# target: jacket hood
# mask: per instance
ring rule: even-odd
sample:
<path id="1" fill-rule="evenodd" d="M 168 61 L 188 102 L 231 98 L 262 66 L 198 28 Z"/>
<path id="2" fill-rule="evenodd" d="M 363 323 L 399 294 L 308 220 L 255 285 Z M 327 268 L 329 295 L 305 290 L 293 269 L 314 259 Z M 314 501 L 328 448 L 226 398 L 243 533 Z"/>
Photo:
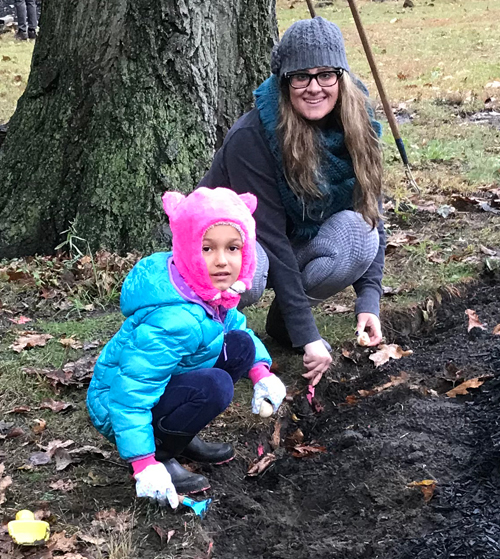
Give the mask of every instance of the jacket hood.
<path id="1" fill-rule="evenodd" d="M 175 264 L 185 281 L 202 300 L 214 305 L 230 308 L 237 306 L 242 292 L 251 288 L 256 264 L 256 245 L 255 222 L 252 216 L 257 204 L 257 198 L 249 193 L 238 195 L 232 190 L 225 188 L 210 189 L 205 187 L 200 187 L 187 196 L 177 192 L 166 192 L 163 197 L 164 208 L 170 220 L 170 225 L 173 235 L 173 255 Z M 242 265 L 237 281 L 225 291 L 221 291 L 212 284 L 202 252 L 203 238 L 208 228 L 217 224 L 231 224 L 241 233 L 243 243 L 242 252 Z"/>
<path id="2" fill-rule="evenodd" d="M 120 301 L 121 310 L 126 317 L 131 316 L 140 309 L 153 306 L 158 306 L 173 303 L 183 302 L 183 299 L 175 288 L 171 283 L 168 268 L 168 260 L 173 254 L 169 252 L 159 252 L 140 260 L 128 274 L 122 286 Z"/>

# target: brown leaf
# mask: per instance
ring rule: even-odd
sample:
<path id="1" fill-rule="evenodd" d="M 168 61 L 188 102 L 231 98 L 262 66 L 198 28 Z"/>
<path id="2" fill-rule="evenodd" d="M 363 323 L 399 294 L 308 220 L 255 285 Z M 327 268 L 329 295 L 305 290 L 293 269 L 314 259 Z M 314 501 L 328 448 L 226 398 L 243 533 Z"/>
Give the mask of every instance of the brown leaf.
<path id="1" fill-rule="evenodd" d="M 31 408 L 28 406 L 18 406 L 9 411 L 5 412 L 5 414 L 12 414 L 17 413 L 22 414 L 27 413 L 31 411 Z"/>
<path id="2" fill-rule="evenodd" d="M 386 249 L 386 254 L 390 254 L 394 252 L 397 248 L 401 246 L 417 244 L 419 241 L 417 236 L 411 233 L 400 231 L 395 233 L 387 238 Z"/>
<path id="3" fill-rule="evenodd" d="M 354 311 L 352 307 L 351 307 L 335 304 L 331 303 L 333 304 L 327 304 L 322 306 L 321 311 L 328 315 L 329 315 L 346 313 Z"/>
<path id="4" fill-rule="evenodd" d="M 387 362 L 391 359 L 399 359 L 410 355 L 414 352 L 411 350 L 403 350 L 399 345 L 395 344 L 380 344 L 378 347 L 378 351 L 370 355 L 369 359 L 373 361 L 376 367 L 378 367 Z"/>
<path id="5" fill-rule="evenodd" d="M 52 534 L 47 544 L 47 548 L 51 551 L 68 552 L 75 551 L 77 543 L 77 533 L 70 537 L 66 537 L 66 532 L 64 531 Z"/>
<path id="6" fill-rule="evenodd" d="M 42 402 L 39 407 L 41 409 L 49 409 L 56 413 L 58 413 L 74 406 L 72 403 L 68 403 L 61 401 L 56 401 L 52 399 L 47 399 Z"/>
<path id="7" fill-rule="evenodd" d="M 438 481 L 432 480 L 424 480 L 419 482 L 411 482 L 407 487 L 420 487 L 424 497 L 424 500 L 427 504 L 432 498 Z"/>
<path id="8" fill-rule="evenodd" d="M 498 324 L 493 330 L 492 334 L 495 335 L 500 335 L 500 324 Z"/>
<path id="9" fill-rule="evenodd" d="M 81 349 L 84 345 L 79 341 L 72 337 L 68 337 L 70 338 L 63 338 L 59 340 L 60 344 L 67 348 L 76 349 Z"/>
<path id="10" fill-rule="evenodd" d="M 59 448 L 55 451 L 54 456 L 56 464 L 56 471 L 61 471 L 67 468 L 71 464 L 74 462 L 68 450 L 64 448 Z"/>
<path id="11" fill-rule="evenodd" d="M 5 438 L 9 439 L 11 438 L 15 438 L 24 435 L 24 432 L 22 428 L 18 427 L 13 427 L 6 433 Z"/>
<path id="12" fill-rule="evenodd" d="M 3 463 L 0 463 L 0 504 L 4 503 L 6 499 L 5 492 L 8 487 L 12 484 L 12 478 L 9 476 L 4 476 L 5 467 Z"/>
<path id="13" fill-rule="evenodd" d="M 165 539 L 167 544 L 175 533 L 175 530 L 168 530 L 158 525 L 152 525 L 152 527 L 156 533 L 157 533 L 160 538 L 162 544 L 163 543 Z"/>
<path id="14" fill-rule="evenodd" d="M 485 254 L 489 256 L 494 256 L 496 255 L 496 251 L 488 248 L 482 245 L 480 245 L 480 251 Z"/>
<path id="15" fill-rule="evenodd" d="M 69 480 L 64 480 L 60 479 L 54 482 L 53 482 L 49 485 L 53 490 L 60 491 L 65 493 L 71 491 L 75 488 L 75 484 L 73 481 Z"/>
<path id="16" fill-rule="evenodd" d="M 304 439 L 304 434 L 301 429 L 296 429 L 292 434 L 286 437 L 285 442 L 285 446 L 290 449 L 303 443 Z"/>
<path id="17" fill-rule="evenodd" d="M 280 418 L 275 421 L 275 422 L 273 434 L 270 441 L 270 445 L 273 450 L 277 449 L 280 445 L 281 435 L 281 429 L 283 424 L 283 420 Z"/>
<path id="18" fill-rule="evenodd" d="M 311 444 L 309 445 L 298 445 L 294 447 L 294 451 L 292 453 L 293 456 L 299 458 L 311 457 L 318 453 L 326 453 L 327 451 L 326 447 L 315 444 Z"/>
<path id="19" fill-rule="evenodd" d="M 92 521 L 92 525 L 104 531 L 114 531 L 123 532 L 132 529 L 134 525 L 134 519 L 131 513 L 124 511 L 117 513 L 113 507 L 112 509 L 102 510 L 95 514 L 95 520 Z"/>
<path id="20" fill-rule="evenodd" d="M 17 339 L 15 341 L 9 348 L 18 353 L 19 353 L 25 349 L 29 349 L 35 347 L 42 347 L 46 345 L 47 341 L 53 338 L 53 336 L 49 334 L 40 334 L 34 333 L 21 336 Z"/>
<path id="21" fill-rule="evenodd" d="M 469 319 L 468 326 L 468 333 L 473 328 L 477 327 L 482 329 L 485 330 L 486 328 L 480 321 L 477 314 L 474 310 L 468 308 L 465 312 Z"/>
<path id="22" fill-rule="evenodd" d="M 358 402 L 358 398 L 354 395 L 349 395 L 347 396 L 346 397 L 346 403 L 349 405 L 353 405 L 357 403 Z"/>
<path id="23" fill-rule="evenodd" d="M 476 388 L 480 387 L 487 379 L 492 377 L 482 377 L 480 378 L 475 378 L 465 381 L 451 390 L 445 393 L 449 398 L 454 398 L 458 395 L 464 395 L 469 394 L 468 389 L 472 388 Z"/>
<path id="24" fill-rule="evenodd" d="M 264 471 L 276 460 L 276 456 L 271 453 L 267 453 L 260 458 L 254 461 L 250 467 L 247 473 L 248 476 L 256 476 Z"/>
<path id="25" fill-rule="evenodd" d="M 31 428 L 35 434 L 39 434 L 45 430 L 46 428 L 46 421 L 42 419 L 36 419 L 33 421 L 37 424 Z"/>
<path id="26" fill-rule="evenodd" d="M 397 386 L 408 381 L 409 377 L 408 373 L 403 371 L 399 376 L 395 377 L 396 376 L 391 376 L 390 381 L 382 385 L 377 386 L 372 389 L 368 390 L 358 390 L 359 396 L 365 397 L 373 395 L 387 389 L 391 387 Z"/>
<path id="27" fill-rule="evenodd" d="M 100 547 L 106 543 L 106 539 L 78 532 L 77 534 L 78 538 L 79 539 L 86 543 L 89 543 L 96 546 L 96 547 Z"/>

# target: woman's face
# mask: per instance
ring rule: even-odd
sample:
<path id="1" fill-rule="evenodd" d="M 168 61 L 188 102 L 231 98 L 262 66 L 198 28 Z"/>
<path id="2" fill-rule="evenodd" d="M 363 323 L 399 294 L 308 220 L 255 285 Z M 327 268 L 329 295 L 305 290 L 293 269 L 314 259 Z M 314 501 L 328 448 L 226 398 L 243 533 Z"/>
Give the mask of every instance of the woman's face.
<path id="1" fill-rule="evenodd" d="M 326 117 L 334 108 L 338 99 L 339 89 L 338 80 L 334 85 L 327 87 L 321 87 L 316 79 L 311 79 L 309 85 L 305 88 L 301 89 L 297 89 L 289 85 L 289 92 L 291 104 L 294 108 L 303 118 L 313 121 L 320 121 Z M 324 72 L 330 69 L 325 67 L 319 67 L 315 68 L 307 69 L 299 71 L 293 74 L 316 74 L 320 72 Z"/>

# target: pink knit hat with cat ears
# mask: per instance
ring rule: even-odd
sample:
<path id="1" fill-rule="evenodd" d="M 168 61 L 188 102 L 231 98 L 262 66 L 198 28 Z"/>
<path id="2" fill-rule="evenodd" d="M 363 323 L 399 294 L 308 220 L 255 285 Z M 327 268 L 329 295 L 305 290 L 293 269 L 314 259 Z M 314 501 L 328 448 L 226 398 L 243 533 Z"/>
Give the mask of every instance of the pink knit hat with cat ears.
<path id="1" fill-rule="evenodd" d="M 220 187 L 213 189 L 200 187 L 187 196 L 177 192 L 166 192 L 162 198 L 164 210 L 169 217 L 173 238 L 173 256 L 175 265 L 186 282 L 201 299 L 215 306 L 222 305 L 226 308 L 236 307 L 239 302 L 241 293 L 251 288 L 256 264 L 256 246 L 255 223 L 252 215 L 257 205 L 257 198 L 249 193 L 238 195 L 232 190 Z M 212 285 L 202 252 L 203 237 L 208 229 L 218 224 L 232 225 L 239 231 L 243 241 L 242 254 L 242 267 L 237 281 L 225 291 L 221 291 Z"/>

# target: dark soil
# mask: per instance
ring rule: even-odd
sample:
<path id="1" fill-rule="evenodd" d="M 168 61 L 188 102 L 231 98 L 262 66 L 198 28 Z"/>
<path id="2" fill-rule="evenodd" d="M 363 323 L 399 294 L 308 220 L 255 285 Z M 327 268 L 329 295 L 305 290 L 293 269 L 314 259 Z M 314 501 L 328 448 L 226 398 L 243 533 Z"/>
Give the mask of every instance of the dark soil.
<path id="1" fill-rule="evenodd" d="M 471 558 L 500 558 L 500 478 L 499 419 L 500 379 L 492 378 L 471 395 L 451 399 L 443 393 L 453 387 L 452 377 L 468 379 L 485 375 L 496 376 L 500 362 L 500 337 L 489 334 L 500 319 L 500 287 L 482 286 L 474 289 L 469 297 L 444 304 L 438 313 L 435 329 L 426 335 L 397 341 L 413 349 L 414 355 L 376 368 L 367 359 L 358 365 L 347 359 L 339 363 L 335 374 L 346 382 L 321 382 L 317 394 L 325 408 L 322 413 L 314 414 L 302 396 L 297 398 L 291 407 L 300 421 L 282 429 L 292 431 L 300 426 L 307 442 L 316 441 L 327 447 L 327 453 L 300 460 L 281 448 L 282 456 L 258 478 L 244 477 L 248 463 L 238 459 L 224 468 L 213 468 L 210 474 L 216 501 L 204 523 L 205 529 L 214 535 L 214 557 L 227 559 L 240 558 L 356 558 L 419 559 L 462 557 Z M 384 383 L 404 370 L 409 374 L 409 382 L 357 401 L 354 405 L 346 404 L 346 396 Z M 433 498 L 426 504 L 419 488 L 408 488 L 409 482 L 435 478 L 437 485 Z M 488 326 L 487 332 L 475 329 L 467 334 L 466 308 L 473 308 Z M 270 432 L 262 436 L 262 442 L 270 438 Z"/>
<path id="2" fill-rule="evenodd" d="M 133 484 L 116 456 L 104 461 L 91 457 L 75 469 L 54 478 L 85 476 L 87 481 L 57 501 L 45 503 L 56 515 L 53 532 L 77 526 L 88 533 L 96 512 L 114 507 L 117 511 L 135 509 L 134 558 L 253 559 L 373 559 L 498 559 L 500 555 L 500 375 L 500 337 L 490 334 L 500 319 L 500 285 L 482 284 L 471 288 L 468 296 L 447 298 L 418 334 L 389 340 L 413 350 L 413 355 L 375 368 L 366 349 L 358 350 L 357 361 L 341 357 L 333 373 L 319 383 L 316 396 L 324 411 L 313 413 L 303 392 L 282 408 L 279 419 L 271 419 L 265 428 L 260 420 L 235 434 L 230 414 L 223 414 L 206 434 L 210 437 L 236 437 L 236 458 L 227 465 L 200 468 L 211 479 L 213 504 L 203 522 L 182 506 L 176 514 L 141 500 L 135 504 Z M 256 478 L 245 475 L 261 444 L 267 453 L 277 420 L 281 425 L 280 447 L 274 450 L 276 461 Z M 299 427 L 304 435 L 304 443 L 324 446 L 327 450 L 306 458 L 293 457 L 287 440 Z M 486 376 L 491 377 L 479 388 L 470 390 L 468 395 L 451 398 L 444 393 L 464 380 Z M 357 390 L 370 390 L 400 375 L 403 370 L 409 375 L 408 381 L 363 398 Z M 434 479 L 437 485 L 430 501 L 426 502 L 420 487 L 409 487 L 410 482 Z M 465 309 L 474 309 L 488 330 L 473 329 L 468 334 Z M 13 495 L 7 504 L 9 518 L 26 496 Z M 164 533 L 175 529 L 171 542 L 162 544 L 153 526 Z M 10 469 L 20 467 L 20 458 L 3 456 Z M 95 557 L 90 550 L 79 549 L 86 558 Z M 399 326 L 386 331 L 406 331 Z M 18 550 L 17 558 L 29 556 Z M 33 508 L 44 505 L 35 501 Z"/>

